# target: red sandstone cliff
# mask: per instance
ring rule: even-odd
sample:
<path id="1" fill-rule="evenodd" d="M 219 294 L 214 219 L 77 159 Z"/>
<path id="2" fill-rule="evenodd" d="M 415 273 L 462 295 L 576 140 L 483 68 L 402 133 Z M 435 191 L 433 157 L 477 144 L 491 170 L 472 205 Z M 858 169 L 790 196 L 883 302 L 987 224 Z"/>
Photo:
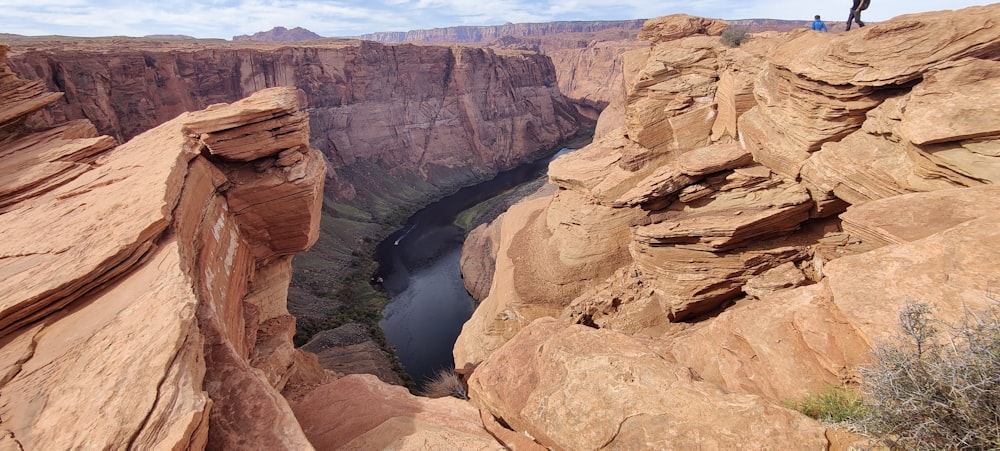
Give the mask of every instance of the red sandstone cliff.
<path id="1" fill-rule="evenodd" d="M 124 141 L 185 111 L 237 100 L 266 87 L 293 86 L 305 92 L 306 108 L 310 111 L 311 143 L 325 154 L 333 170 L 356 164 L 383 168 L 402 178 L 411 177 L 440 184 L 474 174 L 483 175 L 509 167 L 575 133 L 581 125 L 555 86 L 555 72 L 550 62 L 540 55 L 460 47 L 390 46 L 368 42 L 345 41 L 302 47 L 281 47 L 263 44 L 184 43 L 179 47 L 139 40 L 87 41 L 85 46 L 57 42 L 32 44 L 31 48 L 16 46 L 11 50 L 10 66 L 24 78 L 43 80 L 49 88 L 67 93 L 56 109 L 47 111 L 50 121 L 88 118 L 102 131 Z M 330 193 L 335 198 L 350 199 L 359 194 L 350 174 L 339 174 Z"/>
<path id="2" fill-rule="evenodd" d="M 857 367 L 868 362 L 871 345 L 894 331 L 899 311 L 910 301 L 930 303 L 939 317 L 952 321 L 993 301 L 1000 266 L 989 263 L 1000 250 L 996 184 L 1000 179 L 1000 120 L 995 104 L 1000 95 L 999 4 L 956 11 L 903 16 L 836 36 L 804 30 L 762 34 L 738 48 L 722 47 L 717 36 L 727 24 L 699 18 L 672 16 L 648 21 L 639 36 L 652 44 L 624 54 L 623 125 L 589 146 L 552 162 L 548 179 L 560 189 L 553 195 L 516 204 L 476 240 L 493 244 L 467 247 L 467 251 L 492 252 L 496 262 L 488 294 L 464 328 L 455 348 L 456 364 L 469 374 L 470 399 L 477 407 L 554 449 L 624 448 L 821 448 L 829 446 L 829 431 L 780 406 L 833 386 L 857 381 Z"/>
<path id="3" fill-rule="evenodd" d="M 0 310 L 0 440 L 6 449 L 137 448 L 227 448 L 253 443 L 269 448 L 306 448 L 310 446 L 280 390 L 302 384 L 316 384 L 328 378 L 313 360 L 291 348 L 293 321 L 284 306 L 292 255 L 308 248 L 317 238 L 325 167 L 320 153 L 308 147 L 308 122 L 293 88 L 268 89 L 240 102 L 180 116 L 120 146 L 82 120 L 42 130 L 26 125 L 25 117 L 60 96 L 45 94 L 41 83 L 19 80 L 4 65 L 5 47 L 0 47 L 0 99 L 5 113 L 0 119 L 0 285 Z M 273 161 L 272 167 L 256 171 L 249 162 Z"/>
<path id="4" fill-rule="evenodd" d="M 439 47 L 336 40 L 302 46 L 208 41 L 171 42 L 136 39 L 57 41 L 22 40 L 11 50 L 10 65 L 22 77 L 44 81 L 51 91 L 65 91 L 65 97 L 45 112 L 45 123 L 86 117 L 101 131 L 124 141 L 185 111 L 237 100 L 273 85 L 297 87 L 309 116 L 310 145 L 322 152 L 329 171 L 326 186 L 325 230 L 314 250 L 296 261 L 298 282 L 291 307 L 302 324 L 321 324 L 336 306 L 316 295 L 328 292 L 347 274 L 360 249 L 386 226 L 427 200 L 530 159 L 583 129 L 586 122 L 559 91 L 550 59 L 534 53 L 464 47 Z"/>
<path id="5" fill-rule="evenodd" d="M 367 376 L 347 376 L 328 384 L 289 343 L 291 318 L 282 309 L 291 255 L 315 240 L 323 170 L 317 152 L 308 147 L 308 124 L 294 89 L 267 90 L 235 104 L 182 115 L 118 147 L 84 121 L 43 129 L 25 116 L 58 99 L 36 82 L 20 80 L 0 64 L 0 294 L 0 446 L 12 449 L 237 447 L 296 448 L 500 449 L 495 437 L 512 447 L 570 448 L 825 448 L 830 432 L 781 404 L 817 387 L 850 379 L 872 342 L 890 331 L 898 308 L 913 297 L 933 303 L 946 319 L 987 301 L 1000 275 L 992 260 L 1000 249 L 996 204 L 1000 131 L 996 108 L 1000 6 L 994 5 L 950 13 L 906 16 L 834 38 L 806 31 L 758 39 L 738 49 L 722 48 L 714 34 L 720 24 L 700 18 L 668 17 L 654 22 L 645 36 L 653 43 L 624 57 L 625 126 L 590 147 L 555 161 L 549 175 L 559 191 L 515 206 L 493 227 L 500 228 L 493 288 L 464 333 L 456 357 L 477 364 L 469 381 L 472 402 L 419 399 Z"/>
<path id="6" fill-rule="evenodd" d="M 19 79 L 5 66 L 6 46 L 0 46 L 0 319 L 0 446 L 4 449 L 310 449 L 344 445 L 358 449 L 391 446 L 414 449 L 418 447 L 500 449 L 470 404 L 454 399 L 418 399 L 401 388 L 383 384 L 371 375 L 342 377 L 319 368 L 315 356 L 293 349 L 294 318 L 284 309 L 293 256 L 317 241 L 325 168 L 321 153 L 309 147 L 308 114 L 301 110 L 301 93 L 292 88 L 268 88 L 240 101 L 183 114 L 119 146 L 84 120 L 45 128 L 31 126 L 28 116 L 61 96 L 46 92 L 40 82 Z"/>
<path id="7" fill-rule="evenodd" d="M 555 35 L 562 35 L 570 33 L 585 33 L 598 32 L 610 29 L 623 30 L 639 30 L 646 19 L 634 19 L 617 21 L 573 21 L 538 23 L 510 23 L 494 26 L 470 26 L 448 27 L 400 32 L 387 32 L 367 34 L 357 37 L 362 39 L 380 42 L 428 42 L 451 43 L 472 43 L 489 41 L 504 37 L 533 37 Z"/>

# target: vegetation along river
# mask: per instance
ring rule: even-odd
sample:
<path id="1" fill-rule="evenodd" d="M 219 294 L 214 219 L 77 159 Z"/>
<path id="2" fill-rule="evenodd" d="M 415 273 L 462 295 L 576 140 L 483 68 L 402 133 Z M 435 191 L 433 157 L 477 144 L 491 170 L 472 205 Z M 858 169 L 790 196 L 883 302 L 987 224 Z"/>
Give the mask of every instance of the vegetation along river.
<path id="1" fill-rule="evenodd" d="M 501 211 L 496 204 L 506 205 L 542 186 L 549 162 L 571 149 L 564 147 L 552 156 L 505 171 L 488 181 L 465 188 L 422 209 L 409 218 L 404 228 L 396 231 L 378 245 L 375 256 L 380 268 L 375 278 L 381 278 L 382 287 L 392 300 L 384 310 L 380 325 L 408 374 L 421 387 L 440 370 L 454 367 L 452 349 L 464 323 L 469 319 L 475 308 L 475 302 L 464 287 L 459 265 L 462 246 L 467 229 L 492 219 Z M 467 218 L 474 207 L 479 210 L 476 219 Z"/>

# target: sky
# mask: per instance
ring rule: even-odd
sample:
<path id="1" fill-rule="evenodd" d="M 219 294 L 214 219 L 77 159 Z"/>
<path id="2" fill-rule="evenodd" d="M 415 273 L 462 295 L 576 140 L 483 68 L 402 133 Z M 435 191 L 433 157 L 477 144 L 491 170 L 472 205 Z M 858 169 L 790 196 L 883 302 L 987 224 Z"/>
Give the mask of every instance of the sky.
<path id="1" fill-rule="evenodd" d="M 303 27 L 325 37 L 355 36 L 378 31 L 403 31 L 465 25 L 498 25 L 506 23 L 640 19 L 680 13 L 712 18 L 733 19 L 763 18 L 797 20 L 811 20 L 816 13 L 828 21 L 845 21 L 849 12 L 851 0 L 804 1 L 800 0 L 688 0 L 683 1 L 627 0 L 379 0 L 227 0 L 205 1 L 153 0 L 3 0 L 0 17 L 0 32 L 25 35 L 106 36 L 142 36 L 156 34 L 171 34 L 205 38 L 231 39 L 234 35 L 251 34 L 280 26 L 288 28 Z M 873 0 L 871 7 L 862 15 L 865 21 L 882 21 L 898 15 L 989 4 L 986 0 Z"/>

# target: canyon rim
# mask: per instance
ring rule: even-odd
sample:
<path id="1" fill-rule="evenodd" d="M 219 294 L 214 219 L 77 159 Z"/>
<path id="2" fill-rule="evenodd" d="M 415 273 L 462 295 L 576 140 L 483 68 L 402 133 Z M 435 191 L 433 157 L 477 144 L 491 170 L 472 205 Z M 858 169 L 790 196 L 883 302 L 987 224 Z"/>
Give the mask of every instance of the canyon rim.
<path id="1" fill-rule="evenodd" d="M 676 449 L 691 448 L 832 449 L 863 439 L 784 407 L 827 386 L 853 383 L 872 346 L 893 330 L 899 310 L 913 299 L 929 303 L 946 319 L 989 304 L 1000 281 L 996 179 L 1000 178 L 1000 29 L 1000 4 L 904 16 L 847 33 L 761 32 L 737 48 L 719 42 L 727 23 L 685 15 L 648 19 L 634 41 L 603 53 L 590 43 L 581 50 L 618 62 L 598 64 L 593 77 L 621 84 L 596 100 L 572 101 L 561 91 L 553 56 L 522 50 L 346 41 L 288 46 L 255 42 L 218 44 L 81 41 L 72 45 L 35 43 L 0 47 L 0 309 L 0 445 L 5 449 L 133 448 L 212 449 Z M 594 144 L 553 162 L 548 175 L 556 193 L 521 202 L 473 235 L 468 276 L 481 302 L 453 350 L 470 399 L 419 397 L 370 375 L 333 372 L 292 344 L 296 320 L 287 307 L 294 262 L 310 247 L 346 267 L 376 219 L 524 160 L 589 126 L 587 111 L 602 110 Z M 306 287 L 328 284 L 325 272 L 300 279 Z M 380 174 L 391 174 L 391 185 L 370 184 Z M 376 206 L 359 213 L 353 201 Z"/>

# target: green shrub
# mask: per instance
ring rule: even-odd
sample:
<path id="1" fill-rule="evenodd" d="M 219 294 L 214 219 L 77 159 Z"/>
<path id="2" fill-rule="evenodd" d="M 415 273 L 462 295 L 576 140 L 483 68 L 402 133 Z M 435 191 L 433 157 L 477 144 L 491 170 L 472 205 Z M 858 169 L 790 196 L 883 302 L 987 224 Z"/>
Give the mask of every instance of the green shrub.
<path id="1" fill-rule="evenodd" d="M 839 423 L 848 422 L 853 423 L 862 419 L 865 415 L 865 409 L 858 391 L 852 388 L 831 386 L 824 391 L 807 397 L 793 405 L 795 409 L 812 418 L 825 422 Z"/>
<path id="2" fill-rule="evenodd" d="M 728 47 L 737 47 L 744 42 L 748 41 L 750 38 L 749 30 L 743 27 L 729 26 L 723 32 L 720 37 L 720 42 Z"/>
<path id="3" fill-rule="evenodd" d="M 893 448 L 908 449 L 1000 449 L 1000 310 L 996 306 L 984 312 L 968 312 L 959 324 L 947 324 L 934 318 L 930 307 L 923 304 L 909 304 L 901 311 L 899 319 L 901 333 L 893 341 L 875 345 L 872 365 L 861 370 L 861 391 L 869 412 L 862 422 L 865 429 Z"/>

